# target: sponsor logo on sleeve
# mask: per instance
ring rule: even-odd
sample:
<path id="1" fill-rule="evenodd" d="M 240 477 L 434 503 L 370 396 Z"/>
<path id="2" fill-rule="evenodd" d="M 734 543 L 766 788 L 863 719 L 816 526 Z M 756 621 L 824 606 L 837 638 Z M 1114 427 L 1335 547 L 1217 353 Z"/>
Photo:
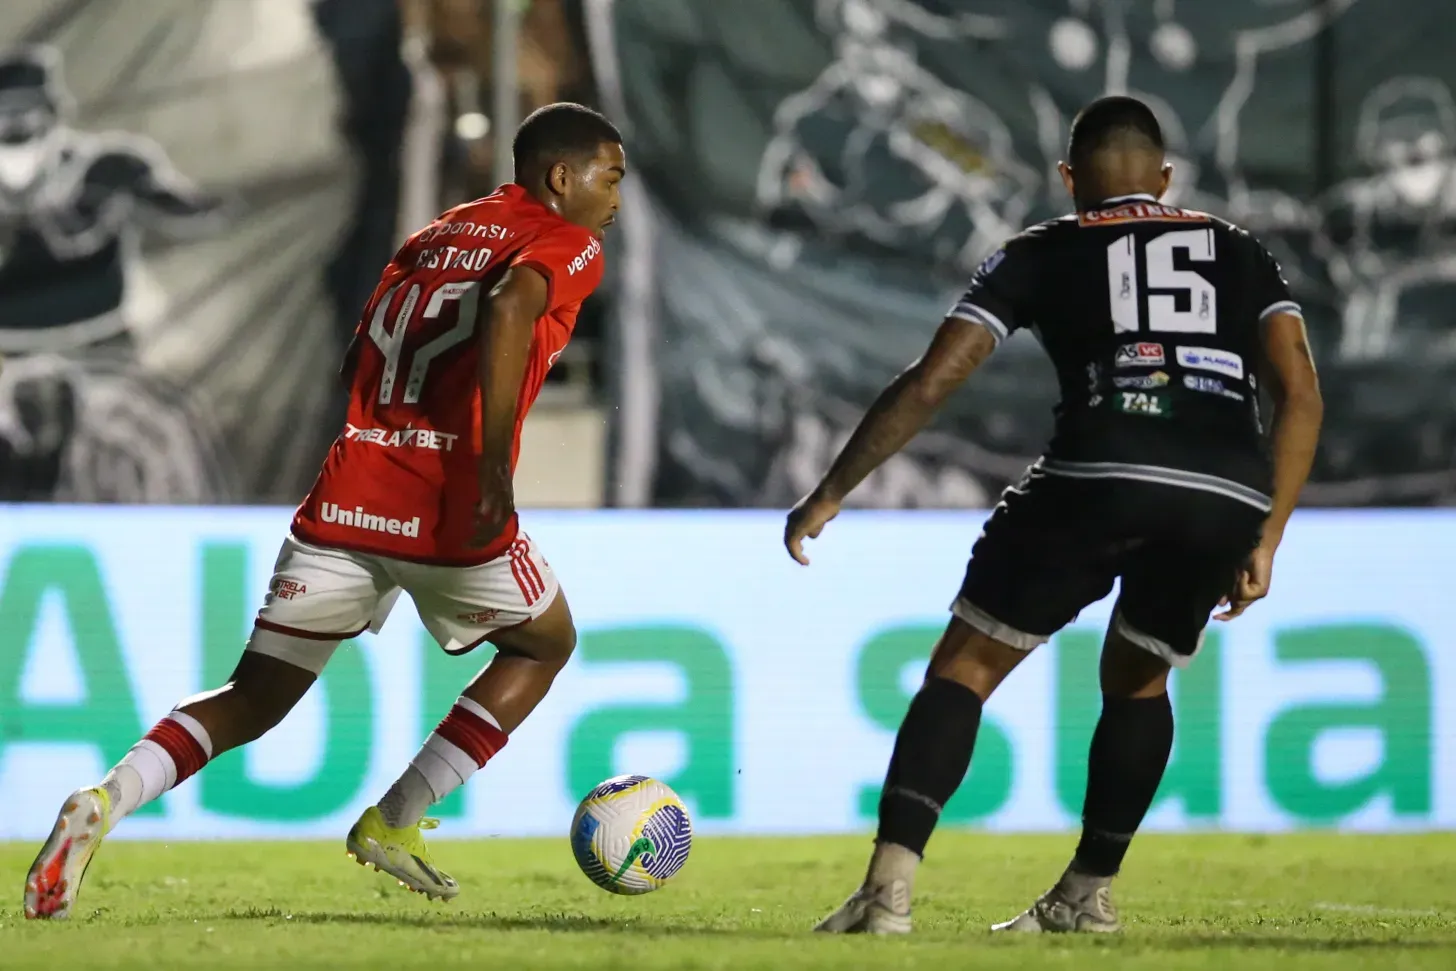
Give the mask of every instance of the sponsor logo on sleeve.
<path id="1" fill-rule="evenodd" d="M 1179 346 L 1176 350 L 1178 363 L 1185 367 L 1216 372 L 1241 380 L 1244 375 L 1244 366 L 1241 356 L 1233 352 L 1209 348 Z"/>
<path id="2" fill-rule="evenodd" d="M 567 267 L 569 275 L 574 275 L 585 270 L 589 264 L 602 250 L 602 244 L 597 238 L 593 237 L 583 251 L 570 262 Z"/>
<path id="3" fill-rule="evenodd" d="M 1006 253 L 1004 247 L 989 255 L 979 266 L 974 275 L 977 279 L 988 275 L 994 271 L 1006 257 Z"/>
<path id="4" fill-rule="evenodd" d="M 1160 343 L 1146 342 L 1122 345 L 1117 351 L 1114 362 L 1116 366 L 1160 366 L 1165 364 L 1164 349 Z"/>

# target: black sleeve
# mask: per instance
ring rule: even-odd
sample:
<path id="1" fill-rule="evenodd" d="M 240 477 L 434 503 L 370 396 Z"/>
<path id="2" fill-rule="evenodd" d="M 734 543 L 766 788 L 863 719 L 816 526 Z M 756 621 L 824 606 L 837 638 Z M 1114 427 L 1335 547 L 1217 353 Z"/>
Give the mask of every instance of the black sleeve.
<path id="1" fill-rule="evenodd" d="M 1289 313 L 1302 317 L 1302 307 L 1293 298 L 1278 261 L 1262 244 L 1249 237 L 1250 245 L 1255 249 L 1253 286 L 1252 290 L 1258 310 L 1258 318 L 1261 322 L 1274 313 Z"/>
<path id="2" fill-rule="evenodd" d="M 1032 296 L 1035 291 L 1034 246 L 1031 238 L 1025 235 L 1012 238 L 1000 249 L 986 258 L 974 274 L 967 288 L 947 315 L 981 324 L 991 331 L 999 343 L 1016 330 L 1033 324 L 1031 306 Z"/>

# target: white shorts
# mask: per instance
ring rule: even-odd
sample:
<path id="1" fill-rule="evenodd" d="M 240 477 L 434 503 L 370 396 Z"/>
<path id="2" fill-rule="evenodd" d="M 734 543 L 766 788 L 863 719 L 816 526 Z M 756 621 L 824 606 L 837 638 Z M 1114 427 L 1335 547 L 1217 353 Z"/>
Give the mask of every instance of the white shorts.
<path id="1" fill-rule="evenodd" d="M 307 544 L 290 535 L 282 545 L 263 606 L 259 609 L 249 649 L 319 673 L 340 642 L 372 629 L 377 634 L 401 592 L 408 592 L 427 630 L 447 653 L 462 654 L 479 645 L 490 633 L 536 620 L 551 605 L 560 588 L 553 572 L 530 537 L 523 532 L 506 554 L 478 566 L 454 567 L 422 564 L 369 554 Z"/>

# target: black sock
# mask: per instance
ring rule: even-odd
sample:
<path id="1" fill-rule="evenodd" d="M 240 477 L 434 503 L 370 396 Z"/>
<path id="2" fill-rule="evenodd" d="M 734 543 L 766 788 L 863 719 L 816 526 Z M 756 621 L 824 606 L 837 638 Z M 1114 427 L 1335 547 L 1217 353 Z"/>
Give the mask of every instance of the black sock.
<path id="1" fill-rule="evenodd" d="M 982 700 L 972 690 L 955 681 L 932 676 L 916 694 L 899 730 L 880 801 L 878 841 L 898 844 L 922 855 L 945 803 L 958 788 L 968 769 L 982 713 Z"/>
<path id="2" fill-rule="evenodd" d="M 1111 877 L 1118 872 L 1130 842 L 1151 805 L 1168 762 L 1173 740 L 1173 713 L 1167 693 L 1150 698 L 1116 698 L 1104 696 L 1103 709 L 1090 746 L 1082 835 L 1073 862 L 1074 869 L 1094 876 Z"/>

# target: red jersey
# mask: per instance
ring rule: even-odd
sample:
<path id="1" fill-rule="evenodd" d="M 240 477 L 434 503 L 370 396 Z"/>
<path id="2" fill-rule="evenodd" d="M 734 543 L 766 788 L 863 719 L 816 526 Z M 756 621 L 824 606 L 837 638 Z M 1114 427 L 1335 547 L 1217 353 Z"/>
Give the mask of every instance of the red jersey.
<path id="1" fill-rule="evenodd" d="M 358 349 L 346 427 L 332 446 L 314 486 L 297 511 L 291 529 L 302 541 L 414 561 L 471 566 L 502 555 L 517 537 L 518 523 L 514 514 L 502 534 L 485 549 L 468 545 L 475 528 L 481 429 L 476 308 L 511 266 L 530 266 L 548 281 L 547 310 L 536 322 L 516 411 L 511 466 L 514 471 L 523 423 L 551 367 L 571 337 L 580 306 L 601 281 L 604 265 L 601 241 L 588 230 L 566 222 L 517 185 L 507 184 L 488 197 L 452 209 L 409 239 L 386 268 L 354 335 Z"/>

